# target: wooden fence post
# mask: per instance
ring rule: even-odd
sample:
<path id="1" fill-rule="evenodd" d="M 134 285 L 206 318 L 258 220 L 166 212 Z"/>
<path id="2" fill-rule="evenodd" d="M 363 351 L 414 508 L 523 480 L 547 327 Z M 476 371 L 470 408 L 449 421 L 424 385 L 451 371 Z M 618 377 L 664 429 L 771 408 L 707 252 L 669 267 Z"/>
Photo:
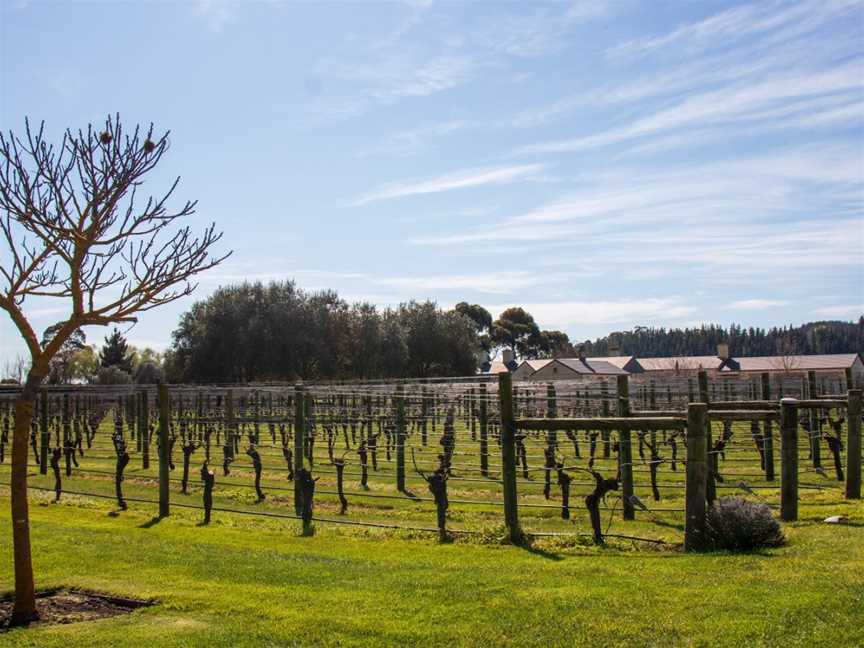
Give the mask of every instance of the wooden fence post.
<path id="1" fill-rule="evenodd" d="M 708 457 L 708 465 L 706 495 L 708 503 L 711 504 L 716 498 L 716 486 L 714 476 L 717 472 L 718 455 L 712 451 L 712 431 L 710 419 L 706 416 L 705 420 L 706 436 L 706 442 Z M 700 402 L 710 407 L 710 400 L 707 372 L 703 370 L 699 370 L 697 376 Z"/>
<path id="2" fill-rule="evenodd" d="M 159 518 L 168 517 L 170 513 L 169 462 L 170 445 L 169 440 L 170 420 L 169 407 L 170 403 L 167 386 L 160 382 L 158 386 L 159 430 L 159 446 L 158 450 L 159 460 Z M 146 402 L 146 390 L 143 394 Z"/>
<path id="3" fill-rule="evenodd" d="M 862 390 L 858 389 L 849 389 L 848 394 L 847 421 L 847 455 L 846 490 L 845 495 L 847 499 L 861 499 L 861 453 L 862 449 L 861 434 Z"/>
<path id="4" fill-rule="evenodd" d="M 149 422 L 149 416 L 148 397 L 146 388 L 139 393 L 139 398 L 137 422 L 138 434 L 141 441 L 142 465 L 142 469 L 149 469 L 149 451 L 150 445 Z M 160 404 L 159 402 L 161 417 L 161 401 Z M 134 394 L 129 398 L 134 399 Z"/>
<path id="5" fill-rule="evenodd" d="M 601 386 L 601 397 L 602 401 L 601 408 L 601 415 L 605 418 L 609 417 L 610 411 L 608 396 L 608 383 L 606 379 L 603 379 Z M 607 428 L 601 431 L 601 437 L 603 445 L 603 458 L 606 459 L 610 458 L 611 454 L 610 432 Z"/>
<path id="6" fill-rule="evenodd" d="M 797 521 L 798 513 L 798 415 L 795 399 L 783 398 L 781 402 L 781 521 Z"/>
<path id="7" fill-rule="evenodd" d="M 403 394 L 403 387 L 401 384 L 396 386 L 393 400 L 395 409 L 396 445 L 396 474 L 397 490 L 400 492 L 405 492 L 405 445 L 406 432 L 405 409 L 405 400 Z"/>
<path id="8" fill-rule="evenodd" d="M 305 399 L 303 387 L 296 384 L 294 392 L 294 454 L 293 458 L 294 470 L 294 492 L 295 514 L 300 516 L 302 511 L 302 498 L 301 485 L 299 477 L 300 472 L 303 468 L 305 429 Z"/>
<path id="9" fill-rule="evenodd" d="M 690 403 L 688 409 L 686 485 L 685 551 L 697 551 L 706 548 L 706 515 L 707 501 L 706 497 L 707 479 L 707 444 L 706 431 L 707 405 L 702 403 Z"/>
<path id="10" fill-rule="evenodd" d="M 811 447 L 812 463 L 814 468 L 821 467 L 821 429 L 820 412 L 813 408 L 808 408 L 809 427 L 808 440 L 810 449 Z M 807 375 L 808 393 L 807 398 L 816 399 L 818 394 L 815 371 L 808 371 Z"/>
<path id="11" fill-rule="evenodd" d="M 47 390 L 43 388 L 41 391 L 41 405 L 40 410 L 41 426 L 40 435 L 41 439 L 40 458 L 40 474 L 47 474 L 48 464 L 48 451 L 50 443 L 49 418 L 49 403 Z"/>
<path id="12" fill-rule="evenodd" d="M 480 396 L 479 409 L 479 413 L 480 419 L 479 423 L 480 445 L 480 461 L 481 475 L 488 478 L 488 414 L 487 393 L 487 388 L 485 383 L 481 383 L 479 389 Z"/>
<path id="13" fill-rule="evenodd" d="M 628 520 L 635 520 L 635 509 L 631 499 L 634 492 L 632 462 L 631 431 L 627 430 L 619 430 L 619 451 L 618 456 L 622 493 L 623 519 Z M 618 375 L 617 380 L 618 416 L 625 418 L 630 416 L 629 375 Z"/>
<path id="14" fill-rule="evenodd" d="M 765 475 L 766 481 L 774 481 L 775 477 L 774 467 L 773 424 L 771 420 L 766 418 L 763 422 L 763 439 L 762 437 L 765 468 Z M 761 395 L 763 401 L 771 401 L 770 390 L 770 375 L 767 371 L 761 374 Z"/>
<path id="15" fill-rule="evenodd" d="M 551 382 L 547 386 L 547 418 L 554 418 L 557 416 L 556 395 L 555 387 Z M 554 449 L 557 449 L 557 432 L 553 429 L 547 430 L 547 444 Z"/>
<path id="16" fill-rule="evenodd" d="M 502 459 L 502 482 L 504 506 L 504 519 L 509 538 L 514 544 L 521 544 L 523 536 L 519 523 L 518 514 L 516 474 L 515 427 L 512 394 L 512 377 L 509 372 L 500 372 L 499 377 L 500 432 Z"/>

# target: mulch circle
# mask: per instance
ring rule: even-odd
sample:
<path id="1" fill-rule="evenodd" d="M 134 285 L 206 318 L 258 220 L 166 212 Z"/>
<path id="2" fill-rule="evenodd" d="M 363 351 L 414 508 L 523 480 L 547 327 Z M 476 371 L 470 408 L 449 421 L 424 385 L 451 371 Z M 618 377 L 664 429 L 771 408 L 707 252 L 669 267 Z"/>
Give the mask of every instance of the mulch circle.
<path id="1" fill-rule="evenodd" d="M 68 588 L 56 588 L 37 592 L 36 605 L 40 619 L 31 623 L 29 627 L 37 627 L 47 625 L 75 623 L 111 617 L 130 613 L 139 608 L 153 605 L 157 601 L 129 599 L 90 591 Z M 12 595 L 0 599 L 0 633 L 10 630 L 9 623 L 13 607 Z"/>

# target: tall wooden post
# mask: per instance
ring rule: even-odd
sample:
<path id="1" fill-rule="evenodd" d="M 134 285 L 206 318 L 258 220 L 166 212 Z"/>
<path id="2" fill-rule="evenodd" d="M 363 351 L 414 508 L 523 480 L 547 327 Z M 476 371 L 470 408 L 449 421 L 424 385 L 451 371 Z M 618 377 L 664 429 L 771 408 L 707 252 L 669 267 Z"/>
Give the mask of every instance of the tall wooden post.
<path id="1" fill-rule="evenodd" d="M 421 390 L 421 419 L 420 423 L 421 443 L 425 448 L 427 444 L 428 422 L 429 410 L 428 404 L 429 392 L 425 385 Z"/>
<path id="2" fill-rule="evenodd" d="M 305 426 L 305 399 L 303 387 L 297 384 L 294 391 L 294 453 L 293 457 L 294 469 L 294 492 L 295 512 L 297 516 L 301 515 L 302 509 L 302 498 L 299 474 L 303 467 L 304 447 L 304 443 L 306 431 Z"/>
<path id="3" fill-rule="evenodd" d="M 705 422 L 706 434 L 706 440 L 708 456 L 708 465 L 706 493 L 707 500 L 710 505 L 716 498 L 716 487 L 714 476 L 717 470 L 718 455 L 712 451 L 712 432 L 710 419 L 706 416 Z M 697 376 L 700 402 L 709 406 L 710 400 L 707 372 L 703 370 L 699 370 Z"/>
<path id="4" fill-rule="evenodd" d="M 707 501 L 706 497 L 707 479 L 707 444 L 706 431 L 707 405 L 702 403 L 690 403 L 688 409 L 686 485 L 685 551 L 697 551 L 706 548 L 706 515 Z"/>
<path id="5" fill-rule="evenodd" d="M 809 426 L 808 442 L 811 449 L 812 461 L 813 468 L 821 467 L 821 423 L 819 415 L 819 411 L 813 408 L 808 408 Z M 808 394 L 807 398 L 816 399 L 818 394 L 817 390 L 816 377 L 815 371 L 807 371 Z"/>
<path id="6" fill-rule="evenodd" d="M 774 460 L 773 433 L 773 422 L 769 419 L 763 420 L 763 435 L 762 439 L 763 447 L 766 481 L 774 481 L 775 477 Z M 764 371 L 761 375 L 761 398 L 765 401 L 770 401 L 770 374 Z"/>
<path id="7" fill-rule="evenodd" d="M 169 442 L 170 416 L 169 408 L 170 402 L 167 386 L 160 382 L 157 390 L 159 414 L 159 445 L 158 449 L 159 463 L 159 518 L 170 516 L 170 502 L 169 473 L 170 463 L 169 456 L 170 446 Z M 146 403 L 146 390 L 143 394 Z"/>
<path id="8" fill-rule="evenodd" d="M 397 490 L 400 492 L 405 492 L 405 450 L 406 430 L 405 409 L 405 401 L 403 391 L 403 385 L 396 385 L 394 398 L 396 437 L 396 474 Z"/>
<path id="9" fill-rule="evenodd" d="M 847 499 L 861 499 L 861 483 L 862 473 L 861 456 L 862 448 L 861 433 L 862 389 L 849 389 L 848 394 L 847 423 L 847 453 L 846 490 L 845 494 Z"/>
<path id="10" fill-rule="evenodd" d="M 479 387 L 480 400 L 479 405 L 479 431 L 480 437 L 479 441 L 480 455 L 480 467 L 482 476 L 488 477 L 488 417 L 487 388 L 485 383 L 481 383 Z"/>
<path id="11" fill-rule="evenodd" d="M 547 386 L 547 418 L 555 418 L 557 414 L 556 397 L 556 392 L 553 384 L 549 383 Z M 556 449 L 557 447 L 557 432 L 553 429 L 547 430 L 547 443 L 551 448 Z"/>
<path id="12" fill-rule="evenodd" d="M 50 442 L 49 419 L 49 403 L 48 394 L 46 389 L 41 389 L 41 403 L 40 412 L 41 424 L 40 435 L 41 439 L 40 458 L 40 474 L 47 474 L 48 464 L 48 453 Z"/>
<path id="13" fill-rule="evenodd" d="M 632 461 L 631 433 L 629 429 L 619 431 L 619 467 L 621 478 L 623 516 L 624 520 L 635 520 L 635 509 L 631 499 L 634 491 Z M 629 375 L 619 375 L 617 379 L 618 411 L 618 417 L 630 417 Z"/>
<path id="14" fill-rule="evenodd" d="M 602 401 L 601 406 L 601 413 L 604 418 L 609 417 L 610 411 L 608 396 L 608 383 L 606 379 L 604 379 L 601 384 L 601 397 Z M 601 437 L 603 444 L 603 458 L 606 459 L 610 458 L 611 454 L 610 432 L 607 428 L 601 431 Z"/>
<path id="15" fill-rule="evenodd" d="M 499 379 L 500 433 L 502 457 L 502 482 L 504 506 L 504 519 L 509 538 L 514 544 L 521 544 L 523 536 L 518 517 L 516 473 L 515 426 L 513 410 L 512 389 L 512 377 L 509 372 L 500 372 Z"/>
<path id="16" fill-rule="evenodd" d="M 798 415 L 795 399 L 783 398 L 781 404 L 781 521 L 797 521 L 798 513 Z"/>
<path id="17" fill-rule="evenodd" d="M 147 390 L 143 389 L 140 393 L 138 399 L 138 410 L 137 423 L 138 435 L 141 442 L 142 462 L 142 469 L 149 469 L 149 452 L 150 444 L 149 421 L 149 410 Z M 129 397 L 134 400 L 134 394 Z"/>

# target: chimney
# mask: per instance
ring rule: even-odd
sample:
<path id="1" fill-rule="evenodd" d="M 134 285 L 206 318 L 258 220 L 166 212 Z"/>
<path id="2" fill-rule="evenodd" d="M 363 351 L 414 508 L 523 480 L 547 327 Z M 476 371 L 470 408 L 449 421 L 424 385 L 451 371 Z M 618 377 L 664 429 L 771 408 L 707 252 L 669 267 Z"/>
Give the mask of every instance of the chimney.
<path id="1" fill-rule="evenodd" d="M 503 349 L 502 354 L 502 360 L 504 364 L 510 368 L 510 366 L 514 361 L 514 354 L 511 349 L 507 348 L 508 349 Z"/>
<path id="2" fill-rule="evenodd" d="M 584 346 L 580 345 L 578 348 L 578 358 L 583 361 L 586 359 L 586 354 Z"/>
<path id="3" fill-rule="evenodd" d="M 610 341 L 608 344 L 608 357 L 620 357 L 621 353 L 621 349 L 618 341 Z"/>
<path id="4" fill-rule="evenodd" d="M 717 348 L 717 356 L 722 360 L 729 360 L 729 347 L 728 343 L 718 343 Z"/>

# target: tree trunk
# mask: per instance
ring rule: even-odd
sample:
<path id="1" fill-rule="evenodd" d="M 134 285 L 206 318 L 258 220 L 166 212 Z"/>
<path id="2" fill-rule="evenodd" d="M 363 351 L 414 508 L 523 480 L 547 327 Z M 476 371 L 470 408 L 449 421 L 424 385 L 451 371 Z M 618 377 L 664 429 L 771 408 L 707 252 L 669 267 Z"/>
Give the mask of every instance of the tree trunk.
<path id="1" fill-rule="evenodd" d="M 15 404 L 15 426 L 13 440 L 11 474 L 11 507 L 14 555 L 15 587 L 15 597 L 11 625 L 23 625 L 38 618 L 35 603 L 35 590 L 31 554 L 28 499 L 27 490 L 28 449 L 31 422 L 34 414 L 36 391 L 35 382 L 29 378 Z"/>

